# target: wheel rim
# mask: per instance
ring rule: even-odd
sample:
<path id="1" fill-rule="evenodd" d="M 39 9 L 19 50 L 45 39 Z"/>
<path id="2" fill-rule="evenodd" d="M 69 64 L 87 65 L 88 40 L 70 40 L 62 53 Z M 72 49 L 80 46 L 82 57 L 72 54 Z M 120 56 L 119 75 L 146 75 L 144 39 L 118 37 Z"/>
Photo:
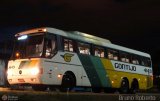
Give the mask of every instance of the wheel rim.
<path id="1" fill-rule="evenodd" d="M 121 85 L 121 89 L 122 93 L 127 93 L 129 88 L 128 85 L 127 81 L 125 80 L 123 80 Z"/>
<path id="2" fill-rule="evenodd" d="M 64 75 L 64 76 L 62 80 L 62 85 L 60 89 L 61 91 L 65 91 L 70 90 L 75 86 L 75 79 L 72 75 L 68 74 Z"/>
<path id="3" fill-rule="evenodd" d="M 139 87 L 138 88 L 138 83 L 136 82 L 135 81 L 132 85 L 132 93 L 136 93 L 137 92 Z"/>

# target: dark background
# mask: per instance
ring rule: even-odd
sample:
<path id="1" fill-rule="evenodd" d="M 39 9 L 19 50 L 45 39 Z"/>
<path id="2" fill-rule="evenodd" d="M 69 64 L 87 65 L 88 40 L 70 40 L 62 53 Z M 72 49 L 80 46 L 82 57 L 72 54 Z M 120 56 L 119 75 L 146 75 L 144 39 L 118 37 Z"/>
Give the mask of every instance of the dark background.
<path id="1" fill-rule="evenodd" d="M 156 74 L 160 73 L 160 34 L 159 36 L 160 30 L 160 0 L 43 0 L 11 0 L 5 0 L 0 2 L 0 41 L 1 53 L 4 51 L 8 54 L 12 48 L 13 43 L 12 41 L 15 33 L 31 28 L 42 27 L 47 26 L 69 31 L 71 30 L 75 30 L 87 33 L 101 37 L 111 40 L 112 43 L 116 44 L 141 51 L 151 54 L 153 62 L 154 72 Z M 5 54 L 1 54 L 1 56 L 6 58 Z"/>

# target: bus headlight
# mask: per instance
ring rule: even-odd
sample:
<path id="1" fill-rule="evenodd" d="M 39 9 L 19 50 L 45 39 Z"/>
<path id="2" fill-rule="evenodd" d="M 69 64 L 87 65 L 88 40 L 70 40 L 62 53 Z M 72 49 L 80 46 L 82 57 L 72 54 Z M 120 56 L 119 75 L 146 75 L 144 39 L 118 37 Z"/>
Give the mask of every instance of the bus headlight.
<path id="1" fill-rule="evenodd" d="M 12 75 L 14 73 L 12 71 L 8 70 L 7 73 L 7 75 Z"/>
<path id="2" fill-rule="evenodd" d="M 31 68 L 31 73 L 32 75 L 36 75 L 40 73 L 38 72 L 40 72 L 38 68 L 33 68 L 32 70 Z"/>

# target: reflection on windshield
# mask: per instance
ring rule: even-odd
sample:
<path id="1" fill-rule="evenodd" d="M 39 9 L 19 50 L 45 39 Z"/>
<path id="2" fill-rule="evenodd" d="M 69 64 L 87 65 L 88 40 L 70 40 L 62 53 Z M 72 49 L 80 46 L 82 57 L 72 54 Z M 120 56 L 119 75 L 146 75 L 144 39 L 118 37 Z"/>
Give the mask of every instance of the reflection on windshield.
<path id="1" fill-rule="evenodd" d="M 36 57 L 40 57 L 42 56 L 43 48 L 43 42 L 44 44 L 43 39 L 44 39 L 43 35 L 36 35 L 34 36 L 28 36 L 26 39 L 22 40 L 17 40 L 16 44 L 15 45 L 14 54 L 14 58 L 25 58 Z M 18 55 L 20 57 L 17 57 L 17 53 Z"/>
<path id="2" fill-rule="evenodd" d="M 26 52 L 28 57 L 38 57 L 42 55 L 43 48 L 42 43 L 42 36 L 35 36 L 37 37 L 33 36 L 35 37 L 30 37 L 29 42 L 28 40 L 28 44 L 26 48 L 27 48 L 27 51 Z"/>

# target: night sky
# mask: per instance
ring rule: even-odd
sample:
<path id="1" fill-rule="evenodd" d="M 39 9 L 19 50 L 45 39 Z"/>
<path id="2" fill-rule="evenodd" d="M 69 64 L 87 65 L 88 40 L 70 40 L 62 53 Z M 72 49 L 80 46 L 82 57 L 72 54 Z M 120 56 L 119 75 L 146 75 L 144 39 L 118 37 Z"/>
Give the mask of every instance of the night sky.
<path id="1" fill-rule="evenodd" d="M 150 53 L 153 59 L 154 68 L 160 68 L 160 0 L 43 0 L 12 0 L 5 0 L 0 3 L 0 41 L 13 39 L 14 35 L 18 32 L 31 28 L 42 27 L 47 26 L 69 31 L 71 30 L 75 30 L 87 33 L 101 37 L 109 39 L 112 43 L 142 51 Z"/>

